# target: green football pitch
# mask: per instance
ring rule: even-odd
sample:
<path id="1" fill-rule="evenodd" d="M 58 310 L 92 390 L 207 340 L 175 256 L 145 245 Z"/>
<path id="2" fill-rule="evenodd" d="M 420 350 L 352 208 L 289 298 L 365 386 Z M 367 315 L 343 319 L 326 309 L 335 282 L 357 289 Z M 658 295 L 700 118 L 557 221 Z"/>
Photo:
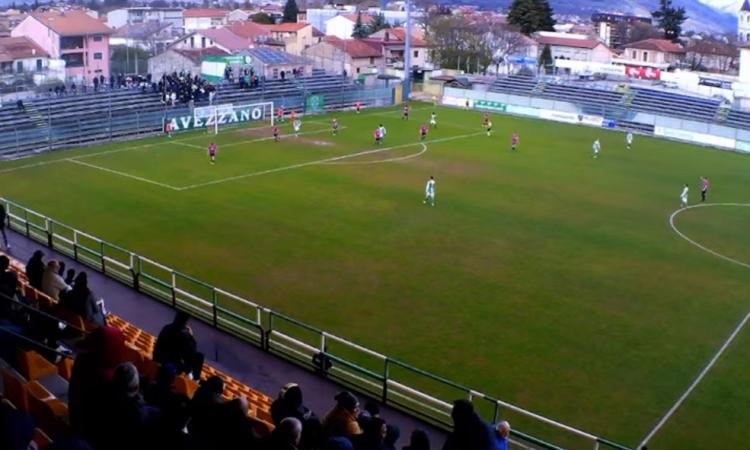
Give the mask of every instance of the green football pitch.
<path id="1" fill-rule="evenodd" d="M 402 120 L 399 107 L 336 115 L 341 125 L 340 135 L 332 136 L 329 115 L 304 117 L 301 136 L 292 137 L 289 123 L 282 124 L 282 141 L 273 143 L 268 128 L 234 128 L 210 136 L 203 131 L 56 152 L 0 164 L 3 196 L 78 228 L 333 333 L 536 412 L 633 447 L 652 430 L 724 344 L 750 308 L 750 269 L 737 262 L 750 262 L 750 207 L 719 206 L 688 209 L 675 217 L 674 226 L 702 248 L 681 238 L 669 223 L 684 183 L 690 184 L 690 203 L 699 202 L 700 176 L 711 177 L 710 203 L 750 203 L 750 158 L 739 154 L 638 136 L 632 150 L 626 150 L 622 132 L 495 115 L 493 136 L 483 133 L 481 113 L 415 104 L 409 121 Z M 746 448 L 750 447 L 750 330 L 743 329 L 651 441 L 650 449 Z M 422 145 L 417 131 L 435 109 L 439 122 Z M 436 178 L 436 207 L 423 205 L 425 183 L 431 175 Z M 389 130 L 381 147 L 374 146 L 373 131 L 381 123 Z M 213 140 L 219 145 L 217 164 L 209 164 L 206 147 Z M 603 146 L 599 159 L 591 158 L 591 143 L 599 137 Z M 510 135 L 517 131 L 522 139 L 518 151 L 510 151 Z"/>

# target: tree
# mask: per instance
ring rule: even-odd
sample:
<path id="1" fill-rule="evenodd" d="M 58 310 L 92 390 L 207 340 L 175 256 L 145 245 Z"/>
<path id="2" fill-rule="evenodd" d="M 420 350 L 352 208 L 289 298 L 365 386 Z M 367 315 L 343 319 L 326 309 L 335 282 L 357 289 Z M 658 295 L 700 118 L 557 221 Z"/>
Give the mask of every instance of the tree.
<path id="1" fill-rule="evenodd" d="M 546 74 L 550 70 L 554 63 L 551 52 L 550 45 L 546 44 L 543 49 L 539 59 L 539 66 L 541 66 Z"/>
<path id="2" fill-rule="evenodd" d="M 283 22 L 287 23 L 290 22 L 297 22 L 297 17 L 299 10 L 297 5 L 296 0 L 287 0 L 283 12 Z"/>
<path id="3" fill-rule="evenodd" d="M 373 20 L 367 28 L 368 35 L 376 32 L 380 30 L 390 28 L 390 24 L 386 21 L 385 16 L 381 13 L 374 16 Z"/>
<path id="4" fill-rule="evenodd" d="M 511 56 L 527 53 L 529 47 L 528 40 L 525 36 L 512 26 L 501 24 L 491 24 L 485 36 L 489 48 L 493 49 L 492 56 L 492 61 L 495 66 L 495 73 L 500 73 L 500 64 L 509 64 L 508 59 Z"/>
<path id="5" fill-rule="evenodd" d="M 259 12 L 251 16 L 250 19 L 252 22 L 262 24 L 273 24 L 274 22 L 272 18 L 269 14 L 263 12 Z"/>
<path id="6" fill-rule="evenodd" d="M 507 18 L 509 24 L 517 26 L 523 34 L 530 34 L 539 31 L 554 31 L 555 21 L 553 17 L 554 13 L 550 5 L 548 0 L 513 0 Z"/>
<path id="7" fill-rule="evenodd" d="M 482 22 L 472 21 L 461 15 L 449 16 L 435 16 L 430 19 L 427 29 L 426 38 L 431 48 L 430 52 L 432 61 L 444 68 L 456 69 L 474 73 L 485 73 L 488 67 L 493 64 L 492 56 L 493 52 L 490 41 L 486 37 L 487 25 Z"/>
<path id="8" fill-rule="evenodd" d="M 687 18 L 685 8 L 681 7 L 675 8 L 672 4 L 672 0 L 660 0 L 660 5 L 658 10 L 652 12 L 652 16 L 658 21 L 659 25 L 664 31 L 664 38 L 673 42 L 678 42 L 682 31 L 682 25 Z"/>
<path id="9" fill-rule="evenodd" d="M 351 37 L 356 38 L 363 38 L 367 36 L 368 32 L 367 27 L 364 26 L 362 19 L 361 10 L 357 16 Z"/>

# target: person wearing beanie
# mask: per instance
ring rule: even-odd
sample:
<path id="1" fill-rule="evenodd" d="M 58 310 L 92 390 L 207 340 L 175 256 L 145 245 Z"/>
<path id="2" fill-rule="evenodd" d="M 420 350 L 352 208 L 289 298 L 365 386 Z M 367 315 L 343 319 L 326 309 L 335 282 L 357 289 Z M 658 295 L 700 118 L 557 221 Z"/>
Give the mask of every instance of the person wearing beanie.
<path id="1" fill-rule="evenodd" d="M 323 421 L 323 431 L 326 436 L 331 437 L 350 437 L 360 435 L 362 431 L 357 421 L 359 413 L 359 404 L 358 400 L 354 395 L 347 391 L 342 391 L 335 396 L 336 404 L 326 415 Z"/>

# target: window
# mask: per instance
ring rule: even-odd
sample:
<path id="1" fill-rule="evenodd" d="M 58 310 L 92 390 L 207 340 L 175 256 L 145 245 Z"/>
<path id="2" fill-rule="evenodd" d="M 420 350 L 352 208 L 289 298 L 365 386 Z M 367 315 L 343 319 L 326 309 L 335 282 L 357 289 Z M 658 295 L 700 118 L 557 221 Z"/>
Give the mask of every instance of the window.
<path id="1" fill-rule="evenodd" d="M 649 52 L 645 51 L 643 53 L 643 61 L 648 61 L 648 53 Z"/>
<path id="2" fill-rule="evenodd" d="M 102 53 L 98 52 L 96 53 L 94 53 L 94 60 L 102 60 Z"/>
<path id="3" fill-rule="evenodd" d="M 370 57 L 369 60 L 370 65 L 373 65 L 374 63 L 374 57 Z"/>
<path id="4" fill-rule="evenodd" d="M 359 74 L 360 73 L 360 69 L 358 66 L 356 69 L 356 73 Z"/>
<path id="5" fill-rule="evenodd" d="M 419 52 L 418 50 L 414 50 L 413 55 L 414 58 L 418 58 L 419 56 Z"/>
<path id="6" fill-rule="evenodd" d="M 101 42 L 103 39 L 102 35 L 95 35 L 93 38 L 94 42 Z"/>
<path id="7" fill-rule="evenodd" d="M 205 37 L 201 37 L 201 48 L 206 48 L 206 39 Z"/>
<path id="8" fill-rule="evenodd" d="M 637 59 L 637 53 L 634 49 L 631 53 L 631 59 Z"/>
<path id="9" fill-rule="evenodd" d="M 83 67 L 84 61 L 83 53 L 68 53 L 66 54 L 62 54 L 61 57 L 66 63 L 66 68 L 77 67 Z"/>
<path id="10" fill-rule="evenodd" d="M 23 63 L 22 61 L 18 61 L 16 64 L 17 73 L 22 73 L 23 71 Z"/>
<path id="11" fill-rule="evenodd" d="M 194 36 L 191 36 L 190 39 L 190 47 L 193 48 L 195 47 L 194 42 Z"/>
<path id="12" fill-rule="evenodd" d="M 278 78 L 279 74 L 278 71 L 279 73 L 278 69 L 274 68 L 273 71 L 272 75 L 274 79 Z"/>
<path id="13" fill-rule="evenodd" d="M 60 37 L 60 46 L 61 50 L 74 49 L 80 49 L 84 47 L 83 38 L 82 36 L 69 36 L 65 37 Z"/>
<path id="14" fill-rule="evenodd" d="M 36 62 L 36 70 L 38 71 L 42 71 L 43 67 L 43 62 L 41 59 L 37 59 Z"/>

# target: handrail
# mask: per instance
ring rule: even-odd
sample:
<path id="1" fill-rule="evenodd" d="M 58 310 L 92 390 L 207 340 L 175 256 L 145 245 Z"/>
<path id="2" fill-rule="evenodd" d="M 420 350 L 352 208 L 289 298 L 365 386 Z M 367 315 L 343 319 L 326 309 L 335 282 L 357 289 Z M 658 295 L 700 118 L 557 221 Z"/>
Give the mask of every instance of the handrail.
<path id="1" fill-rule="evenodd" d="M 225 314 L 248 321 L 250 326 L 257 329 L 261 335 L 260 344 L 265 351 L 274 351 L 285 357 L 293 357 L 297 363 L 309 368 L 314 364 L 311 358 L 302 363 L 303 357 L 320 354 L 333 363 L 342 364 L 335 370 L 352 379 L 361 379 L 360 375 L 366 375 L 381 381 L 382 402 L 395 405 L 412 413 L 446 424 L 445 419 L 440 419 L 394 401 L 393 396 L 404 398 L 410 394 L 409 401 L 421 405 L 426 409 L 438 412 L 431 404 L 448 409 L 453 405 L 444 400 L 393 379 L 390 375 L 390 364 L 405 369 L 413 376 L 418 375 L 464 393 L 470 400 L 477 398 L 487 400 L 495 405 L 495 420 L 501 407 L 526 416 L 536 421 L 570 433 L 591 442 L 594 450 L 599 449 L 600 444 L 618 450 L 632 450 L 627 447 L 490 396 L 390 357 L 248 300 L 168 267 L 151 259 L 56 221 L 1 196 L 0 201 L 6 204 L 11 228 L 31 237 L 30 225 L 43 231 L 47 234 L 46 245 L 53 247 L 53 237 L 70 242 L 66 237 L 55 233 L 50 226 L 51 222 L 74 231 L 74 238 L 72 242 L 75 259 L 108 275 L 103 262 L 108 261 L 124 269 L 129 269 L 135 279 L 142 277 L 161 286 L 163 290 L 134 281 L 134 288 L 159 300 L 165 300 L 164 294 L 171 295 L 172 306 L 176 307 L 178 293 L 180 306 L 194 312 L 196 318 L 210 322 L 215 328 L 229 319 L 219 320 L 218 313 Z M 338 342 L 367 356 L 376 358 L 384 362 L 383 372 L 379 373 L 327 351 L 327 340 Z M 319 348 L 278 329 L 274 324 L 274 317 L 320 337 Z M 218 295 L 242 305 L 256 308 L 256 322 L 246 318 L 226 307 L 218 305 Z M 211 291 L 211 302 L 177 286 L 178 277 Z M 104 255 L 104 245 L 110 246 L 129 256 L 130 266 Z M 563 449 L 555 445 L 515 430 L 513 434 L 548 449 Z M 143 271 L 144 263 L 160 269 L 170 277 L 170 283 Z M 100 250 L 90 249 L 76 242 L 79 235 L 100 244 Z M 93 266 L 92 259 L 80 257 L 78 252 L 79 247 L 99 257 L 100 267 Z M 44 220 L 44 227 L 33 224 L 28 219 L 29 212 Z M 274 337 L 306 350 L 310 355 L 279 342 L 273 342 Z M 242 325 L 233 322 L 231 326 L 222 327 L 230 332 Z M 24 211 L 24 218 L 13 213 L 11 206 Z M 234 332 L 237 336 L 257 345 L 241 333 Z M 273 348 L 274 344 L 286 348 L 287 352 Z M 263 315 L 268 316 L 267 325 L 263 324 Z M 335 375 L 339 379 L 347 381 L 344 375 Z M 395 389 L 393 394 L 389 394 L 390 389 Z M 441 411 L 440 416 L 448 414 Z"/>

